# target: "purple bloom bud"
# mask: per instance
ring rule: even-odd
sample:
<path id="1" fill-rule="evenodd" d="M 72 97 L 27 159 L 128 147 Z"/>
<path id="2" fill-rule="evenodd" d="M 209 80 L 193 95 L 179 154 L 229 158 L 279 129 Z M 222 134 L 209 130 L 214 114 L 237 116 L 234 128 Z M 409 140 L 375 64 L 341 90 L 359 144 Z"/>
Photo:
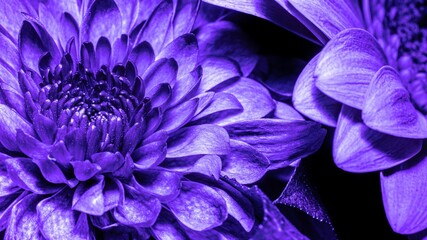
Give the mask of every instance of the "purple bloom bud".
<path id="1" fill-rule="evenodd" d="M 5 239 L 68 239 L 179 238 L 224 238 L 240 236 L 249 238 L 261 223 L 263 215 L 254 209 L 260 205 L 238 184 L 250 184 L 260 179 L 268 170 L 285 166 L 316 151 L 323 141 L 325 131 L 317 123 L 304 121 L 289 105 L 277 102 L 263 85 L 249 77 L 260 59 L 238 26 L 229 21 L 207 21 L 206 12 L 200 11 L 200 1 L 133 1 L 95 0 L 91 1 L 44 1 L 39 3 L 27 1 L 0 3 L 2 28 L 0 40 L 4 54 L 0 57 L 0 182 L 0 231 L 5 230 Z M 228 180 L 227 175 L 238 181 Z"/>

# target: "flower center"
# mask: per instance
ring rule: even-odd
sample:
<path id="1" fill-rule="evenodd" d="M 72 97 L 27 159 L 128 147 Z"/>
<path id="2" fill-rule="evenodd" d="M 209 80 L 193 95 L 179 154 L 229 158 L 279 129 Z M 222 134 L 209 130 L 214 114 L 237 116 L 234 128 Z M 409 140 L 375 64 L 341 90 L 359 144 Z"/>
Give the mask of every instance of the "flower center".
<path id="1" fill-rule="evenodd" d="M 42 77 L 40 84 L 41 90 L 39 96 L 39 102 L 41 106 L 41 113 L 54 121 L 59 128 L 64 127 L 66 132 L 71 132 L 75 129 L 90 129 L 99 133 L 100 137 L 95 145 L 98 152 L 121 152 L 124 156 L 130 149 L 124 149 L 123 141 L 128 130 L 136 127 L 144 132 L 146 121 L 152 109 L 150 98 L 144 97 L 144 85 L 141 78 L 137 76 L 136 69 L 130 61 L 126 65 L 120 64 L 115 65 L 110 72 L 109 67 L 103 65 L 95 72 L 87 68 L 82 62 L 75 64 L 70 54 L 65 54 L 58 65 L 54 67 L 49 66 L 41 58 L 39 66 L 39 70 Z M 90 155 L 86 154 L 86 159 L 90 159 Z"/>
<path id="2" fill-rule="evenodd" d="M 408 1 L 396 0 L 391 0 L 386 3 L 386 8 L 378 13 L 384 16 L 382 20 L 384 26 L 386 26 L 383 35 L 388 36 L 386 46 L 383 46 L 391 64 L 397 66 L 404 84 L 410 93 L 412 101 L 417 108 L 424 113 L 427 113 L 427 21 L 427 0 L 412 0 Z M 387 12 L 385 15 L 384 10 Z"/>

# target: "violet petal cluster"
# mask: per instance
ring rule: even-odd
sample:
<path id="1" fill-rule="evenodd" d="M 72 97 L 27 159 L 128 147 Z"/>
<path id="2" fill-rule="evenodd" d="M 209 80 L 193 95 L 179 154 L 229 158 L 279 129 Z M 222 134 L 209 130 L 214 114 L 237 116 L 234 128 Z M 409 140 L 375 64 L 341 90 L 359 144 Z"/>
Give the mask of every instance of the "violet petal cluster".
<path id="1" fill-rule="evenodd" d="M 206 12 L 200 11 L 200 1 L 181 0 L 145 1 L 96 0 L 92 1 L 24 1 L 0 2 L 0 45 L 3 53 L 0 57 L 0 231 L 5 230 L 5 239 L 146 239 L 152 237 L 159 239 L 249 238 L 260 223 L 252 201 L 223 176 L 233 178 L 240 184 L 250 184 L 260 179 L 268 170 L 286 166 L 318 149 L 326 132 L 319 124 L 303 120 L 289 105 L 275 101 L 263 85 L 248 77 L 256 65 L 259 57 L 248 46 L 244 35 L 236 25 L 226 20 L 207 21 Z"/>
<path id="2" fill-rule="evenodd" d="M 425 25 L 427 2 L 423 0 L 397 1 L 314 0 L 310 1 L 289 0 L 281 1 L 255 1 L 251 4 L 245 4 L 243 0 L 238 2 L 207 0 L 212 3 L 239 10 L 239 6 L 246 6 L 241 10 L 264 18 L 297 32 L 304 37 L 326 44 L 320 53 L 311 60 L 300 75 L 294 90 L 293 101 L 295 108 L 308 117 L 331 127 L 336 127 L 333 146 L 334 161 L 338 167 L 351 172 L 362 172 L 381 171 L 381 186 L 385 211 L 390 224 L 394 231 L 404 234 L 411 234 L 419 232 L 427 228 L 427 188 L 427 160 L 425 140 L 427 136 L 427 68 L 427 29 Z M 262 9 L 275 4 L 280 6 L 284 14 L 268 15 Z M 299 20 L 304 26 L 280 24 L 290 15 Z"/>

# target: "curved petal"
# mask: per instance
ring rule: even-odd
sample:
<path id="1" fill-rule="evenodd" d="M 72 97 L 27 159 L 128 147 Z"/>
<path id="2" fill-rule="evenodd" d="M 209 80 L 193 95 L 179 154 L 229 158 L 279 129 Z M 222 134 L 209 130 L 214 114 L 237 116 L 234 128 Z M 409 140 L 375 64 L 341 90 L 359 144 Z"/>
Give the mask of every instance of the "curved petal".
<path id="1" fill-rule="evenodd" d="M 177 198 L 166 204 L 171 210 L 177 219 L 184 225 L 196 231 L 201 231 L 211 229 L 220 225 L 224 222 L 227 217 L 227 209 L 225 200 L 216 191 L 209 187 L 199 183 L 184 181 L 182 185 L 181 191 Z"/>
<path id="2" fill-rule="evenodd" d="M 248 184 L 253 183 L 259 180 L 266 172 L 271 162 L 264 155 L 248 144 L 242 141 L 230 140 L 230 153 L 226 155 L 223 161 L 222 171 L 223 175 L 226 175 L 231 178 L 235 178 L 239 183 L 244 184 Z"/>
<path id="3" fill-rule="evenodd" d="M 134 174 L 135 179 L 139 187 L 148 192 L 158 197 L 163 201 L 169 200 L 177 196 L 179 193 L 181 185 L 181 174 L 176 173 L 167 171 L 159 170 L 160 171 L 154 170 L 148 170 L 144 171 L 135 171 Z"/>
<path id="4" fill-rule="evenodd" d="M 258 57 L 255 53 L 256 47 L 245 35 L 234 23 L 226 21 L 216 21 L 218 22 L 209 23 L 198 29 L 197 36 L 200 52 L 200 59 L 204 59 L 208 56 L 213 55 L 226 56 L 234 60 L 239 63 L 244 76 L 248 76 L 255 67 L 258 61 Z"/>
<path id="5" fill-rule="evenodd" d="M 128 59 L 134 64 L 138 72 L 139 76 L 143 75 L 147 68 L 153 63 L 154 59 L 154 52 L 150 44 L 149 43 L 144 41 L 140 43 L 136 46 L 132 48 L 131 52 Z"/>
<path id="6" fill-rule="evenodd" d="M 178 68 L 177 62 L 173 59 L 167 59 L 163 58 L 158 60 L 152 64 L 142 76 L 146 87 L 146 92 L 148 92 L 156 86 L 162 83 L 167 83 L 172 86 L 175 84 Z"/>
<path id="7" fill-rule="evenodd" d="M 367 126 L 380 132 L 399 137 L 422 139 L 427 138 L 427 120 L 420 112 L 416 110 L 412 103 L 408 92 L 401 82 L 399 75 L 396 70 L 389 66 L 385 66 L 378 70 L 368 87 L 362 112 L 362 119 Z"/>
<path id="8" fill-rule="evenodd" d="M 327 37 L 332 38 L 341 31 L 350 28 L 363 28 L 364 26 L 362 17 L 358 8 L 352 1 L 344 0 L 320 0 L 308 1 L 290 0 L 286 0 L 306 18 L 323 32 Z"/>
<path id="9" fill-rule="evenodd" d="M 238 100 L 234 95 L 227 93 L 219 92 L 214 94 L 214 95 L 209 101 L 206 107 L 191 120 L 196 121 L 200 119 L 204 122 L 213 122 L 217 119 L 220 119 L 221 114 L 225 114 L 228 112 L 234 112 L 232 113 L 243 111 L 243 107 Z"/>
<path id="10" fill-rule="evenodd" d="M 205 92 L 210 90 L 225 81 L 238 77 L 242 76 L 239 65 L 233 60 L 226 57 L 222 57 L 210 56 L 201 61 L 201 65 L 203 69 L 203 73 L 202 80 L 199 87 L 199 93 Z"/>
<path id="11" fill-rule="evenodd" d="M 304 120 L 303 116 L 301 115 L 291 106 L 282 102 L 277 102 L 276 105 L 276 109 L 274 115 L 277 118 L 290 121 L 295 120 Z"/>
<path id="12" fill-rule="evenodd" d="M 426 173 L 427 169 L 427 153 L 425 148 L 423 151 L 417 156 L 401 165 L 387 171 L 382 172 L 381 177 L 381 182 L 383 201 L 386 215 L 390 224 L 394 231 L 403 234 L 412 234 L 427 228 L 427 201 L 424 200 L 427 198 L 426 184 L 427 186 L 427 177 Z"/>
<path id="13" fill-rule="evenodd" d="M 161 205 L 158 199 L 143 193 L 139 193 L 132 189 L 128 188 L 126 190 L 125 200 L 123 204 L 114 209 L 114 216 L 117 221 L 125 225 L 143 227 L 148 227 L 154 224 L 159 214 L 161 209 Z"/>
<path id="14" fill-rule="evenodd" d="M 159 3 L 145 24 L 138 38 L 137 43 L 141 41 L 146 41 L 150 43 L 153 49 L 155 54 L 158 54 L 163 46 L 164 43 L 171 24 L 173 13 L 173 2 L 169 0 L 165 0 Z"/>
<path id="15" fill-rule="evenodd" d="M 387 63 L 387 59 L 382 49 L 374 37 L 369 33 L 362 29 L 347 29 L 336 35 L 324 48 L 320 54 L 315 71 L 316 85 L 319 89 L 327 95 L 338 101 L 355 108 L 362 109 L 364 98 L 369 84 L 376 71 Z"/>
<path id="16" fill-rule="evenodd" d="M 178 71 L 177 78 L 180 79 L 184 76 L 191 72 L 195 67 L 197 62 L 198 54 L 198 46 L 196 37 L 192 34 L 185 34 L 175 39 L 169 44 L 163 48 L 161 52 L 156 56 L 156 59 L 167 58 L 171 58 L 175 59 L 178 64 Z"/>
<path id="17" fill-rule="evenodd" d="M 37 16 L 35 9 L 31 5 L 29 1 L 17 1 L 19 2 L 11 1 L 5 1 L 0 4 L 0 12 L 4 13 L 0 15 L 0 20 L 1 24 L 11 37 L 12 36 L 15 41 L 15 37 L 18 36 L 18 32 L 23 21 L 24 17 L 23 12 L 32 16 Z"/>
<path id="18" fill-rule="evenodd" d="M 397 165 L 409 159 L 415 155 L 421 150 L 422 142 L 421 140 L 396 137 L 378 132 L 367 127 L 363 122 L 361 118 L 361 114 L 359 110 L 344 106 L 341 112 L 334 138 L 333 149 L 334 160 L 337 166 L 347 171 L 354 172 L 365 172 L 376 171 L 389 168 Z"/>
<path id="19" fill-rule="evenodd" d="M 217 124 L 222 125 L 242 120 L 246 120 L 257 119 L 264 117 L 270 113 L 275 109 L 276 105 L 267 89 L 259 83 L 254 80 L 247 78 L 242 78 L 219 91 L 227 93 L 234 95 L 242 105 L 244 111 L 224 119 L 217 122 Z"/>
<path id="20" fill-rule="evenodd" d="M 20 158 L 10 158 L 5 160 L 5 164 L 7 168 L 10 177 L 15 184 L 26 190 L 39 194 L 50 194 L 55 192 L 62 187 L 61 186 L 51 184 L 45 180 L 39 169 L 37 165 L 30 160 L 32 159 Z"/>
<path id="21" fill-rule="evenodd" d="M 177 5 L 176 7 L 175 14 L 173 22 L 173 28 L 174 38 L 176 38 L 182 35 L 190 32 L 193 28 L 194 22 L 195 22 L 198 15 L 198 11 L 201 4 L 201 0 L 179 0 L 181 1 L 177 1 Z"/>
<path id="22" fill-rule="evenodd" d="M 105 212 L 104 207 L 104 201 L 103 190 L 105 183 L 104 178 L 101 174 L 96 180 L 79 183 L 73 194 L 72 209 L 91 215 L 97 216 L 101 216 Z"/>
<path id="23" fill-rule="evenodd" d="M 214 125 L 207 124 L 203 125 L 198 125 L 185 128 L 181 129 L 168 139 L 167 157 L 172 158 L 190 156 L 204 154 L 211 154 L 224 155 L 229 153 L 229 138 L 227 132 L 221 127 Z"/>
<path id="24" fill-rule="evenodd" d="M 78 227 L 79 213 L 71 209 L 72 190 L 65 188 L 63 190 L 52 196 L 47 198 L 39 203 L 37 206 L 37 210 L 39 229 L 45 238 L 50 239 L 69 239 L 82 240 L 90 238 L 85 231 L 79 231 L 83 228 L 88 228 L 87 224 Z"/>
<path id="25" fill-rule="evenodd" d="M 309 155 L 318 150 L 323 142 L 326 132 L 320 125 L 314 122 L 306 121 L 287 121 L 279 119 L 259 119 L 253 120 L 243 121 L 227 125 L 225 128 L 228 132 L 231 139 L 245 142 L 266 156 L 272 162 L 277 161 L 290 163 L 295 160 Z"/>
<path id="26" fill-rule="evenodd" d="M 315 85 L 315 80 L 314 73 L 317 63 L 319 55 L 316 55 L 306 66 L 301 73 L 298 78 L 294 86 L 292 102 L 297 110 L 306 116 L 316 121 L 331 127 L 335 127 L 337 122 L 338 116 L 341 109 L 341 104 L 322 93 Z"/>
<path id="27" fill-rule="evenodd" d="M 162 122 L 159 128 L 164 130 L 167 131 L 170 135 L 170 133 L 175 131 L 183 126 L 189 122 L 194 116 L 195 112 L 196 112 L 199 101 L 198 99 L 192 99 L 167 110 L 164 114 L 162 120 Z"/>
<path id="28" fill-rule="evenodd" d="M 41 195 L 31 194 L 25 197 L 21 200 L 15 204 L 12 210 L 9 222 L 5 235 L 5 239 L 41 240 L 44 239 L 39 230 L 39 224 L 36 210 L 36 206 L 42 198 Z"/>
<path id="29" fill-rule="evenodd" d="M 98 42 L 99 38 L 103 36 L 107 38 L 110 42 L 114 42 L 118 38 L 120 37 L 122 28 L 122 18 L 119 9 L 114 0 L 97 0 L 93 1 L 86 14 L 83 20 L 81 32 L 82 42 L 90 42 L 94 43 Z"/>
<path id="30" fill-rule="evenodd" d="M 39 62 L 41 56 L 48 52 L 52 58 L 53 63 L 59 63 L 60 59 L 60 53 L 58 48 L 55 42 L 45 28 L 38 23 L 36 19 L 29 18 L 24 21 L 20 30 L 19 36 L 19 40 L 18 44 L 21 57 L 23 64 L 33 70 L 38 70 Z"/>

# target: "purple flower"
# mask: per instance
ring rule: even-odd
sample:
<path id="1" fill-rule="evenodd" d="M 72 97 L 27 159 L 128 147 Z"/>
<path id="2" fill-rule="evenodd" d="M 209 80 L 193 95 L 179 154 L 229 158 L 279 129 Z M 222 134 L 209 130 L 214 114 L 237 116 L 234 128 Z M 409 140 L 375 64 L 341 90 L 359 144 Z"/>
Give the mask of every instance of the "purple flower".
<path id="1" fill-rule="evenodd" d="M 427 137 L 427 122 L 425 116 L 427 112 L 427 76 L 426 72 L 427 30 L 425 23 L 427 5 L 425 1 L 360 1 L 359 5 L 351 0 L 318 0 L 308 1 L 288 0 L 278 2 L 288 12 L 282 16 L 266 15 L 259 6 L 265 6 L 272 3 L 268 1 L 251 5 L 245 8 L 248 12 L 268 19 L 279 24 L 290 13 L 302 22 L 306 28 L 299 26 L 300 30 L 285 26 L 312 40 L 315 35 L 319 41 L 327 44 L 319 54 L 311 60 L 301 74 L 294 89 L 293 102 L 296 108 L 305 115 L 319 122 L 336 128 L 333 147 L 334 162 L 342 169 L 353 172 L 381 171 L 381 183 L 384 205 L 388 220 L 394 231 L 405 234 L 412 234 L 427 228 L 427 148 L 423 142 Z M 307 34 L 308 28 L 313 35 Z"/>
<path id="2" fill-rule="evenodd" d="M 121 1 L 105 0 L 83 1 L 27 1 L 0 2 L 0 45 L 3 53 L 0 57 L 0 183 L 0 231 L 5 230 L 5 239 L 123 239 L 127 238 L 192 239 L 247 237 L 253 234 L 262 217 L 251 199 L 234 186 L 256 182 L 270 169 L 286 166 L 318 149 L 326 133 L 319 124 L 294 118 L 297 114 L 290 106 L 274 100 L 264 86 L 248 77 L 257 64 L 258 57 L 248 44 L 242 31 L 232 22 L 210 18 L 205 10 L 199 13 L 200 1 Z"/>

